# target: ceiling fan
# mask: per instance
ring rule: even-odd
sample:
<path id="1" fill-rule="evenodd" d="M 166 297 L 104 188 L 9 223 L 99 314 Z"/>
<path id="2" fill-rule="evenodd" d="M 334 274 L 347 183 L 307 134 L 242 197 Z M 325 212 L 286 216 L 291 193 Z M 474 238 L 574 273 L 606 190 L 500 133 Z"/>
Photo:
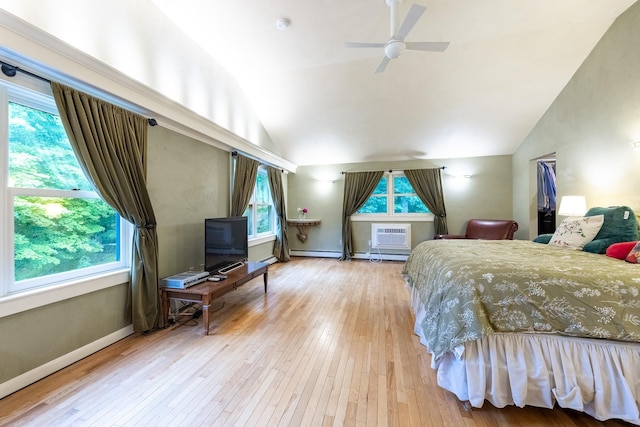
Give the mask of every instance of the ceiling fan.
<path id="1" fill-rule="evenodd" d="M 381 43 L 345 42 L 344 46 L 350 48 L 384 48 L 385 55 L 380 63 L 374 71 L 376 73 L 382 73 L 385 69 L 391 59 L 395 59 L 405 50 L 433 51 L 442 52 L 448 47 L 449 42 L 404 42 L 405 38 L 415 25 L 426 9 L 424 6 L 413 4 L 402 24 L 398 28 L 398 9 L 402 0 L 385 0 L 391 11 L 391 26 L 390 31 L 391 37 L 387 42 Z"/>

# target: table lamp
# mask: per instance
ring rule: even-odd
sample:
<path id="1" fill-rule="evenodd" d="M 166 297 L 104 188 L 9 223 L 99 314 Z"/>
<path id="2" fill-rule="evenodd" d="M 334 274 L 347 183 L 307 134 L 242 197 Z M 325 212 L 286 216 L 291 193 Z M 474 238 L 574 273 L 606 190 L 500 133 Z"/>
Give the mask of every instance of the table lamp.
<path id="1" fill-rule="evenodd" d="M 558 211 L 558 215 L 564 216 L 577 217 L 584 216 L 587 210 L 586 204 L 586 200 L 585 196 L 573 195 L 568 196 L 562 196 L 560 206 Z"/>

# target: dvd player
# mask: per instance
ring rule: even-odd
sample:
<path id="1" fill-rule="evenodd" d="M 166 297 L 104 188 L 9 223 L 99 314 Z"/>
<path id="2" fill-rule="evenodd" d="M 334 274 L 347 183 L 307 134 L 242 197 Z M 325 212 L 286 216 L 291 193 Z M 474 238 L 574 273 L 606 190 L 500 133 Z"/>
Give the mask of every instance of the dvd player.
<path id="1" fill-rule="evenodd" d="M 162 279 L 162 287 L 184 289 L 189 287 L 200 283 L 206 280 L 210 273 L 206 271 L 188 271 L 173 276 L 167 277 Z"/>

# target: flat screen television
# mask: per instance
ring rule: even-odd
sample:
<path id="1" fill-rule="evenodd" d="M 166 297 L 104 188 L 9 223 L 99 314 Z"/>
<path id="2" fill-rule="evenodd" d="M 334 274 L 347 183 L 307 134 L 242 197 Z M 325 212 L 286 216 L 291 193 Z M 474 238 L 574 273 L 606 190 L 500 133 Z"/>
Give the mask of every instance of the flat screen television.
<path id="1" fill-rule="evenodd" d="M 247 217 L 228 217 L 224 218 L 213 218 L 205 219 L 205 269 L 212 274 L 223 273 L 229 268 L 235 266 L 241 266 L 248 258 L 248 224 Z"/>

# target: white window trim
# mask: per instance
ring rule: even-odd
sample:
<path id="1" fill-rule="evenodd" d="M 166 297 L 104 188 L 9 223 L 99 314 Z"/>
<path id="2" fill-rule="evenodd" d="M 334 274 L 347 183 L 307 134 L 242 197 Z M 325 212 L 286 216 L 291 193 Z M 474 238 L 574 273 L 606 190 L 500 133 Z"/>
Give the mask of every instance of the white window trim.
<path id="1" fill-rule="evenodd" d="M 266 235 L 266 233 L 263 233 L 263 235 L 255 238 L 249 239 L 248 244 L 249 247 L 257 246 L 263 244 L 276 240 L 276 235 L 273 233 Z"/>
<path id="2" fill-rule="evenodd" d="M 398 214 L 394 215 L 384 214 L 355 214 L 350 217 L 353 222 L 433 222 L 435 217 L 431 212 L 427 214 Z"/>
<path id="3" fill-rule="evenodd" d="M 386 214 L 365 214 L 355 213 L 350 217 L 353 222 L 401 222 L 433 222 L 435 217 L 431 212 L 425 214 L 423 213 L 410 213 L 394 214 L 393 211 L 393 187 L 393 176 L 406 176 L 403 172 L 395 172 L 385 172 L 382 176 L 387 178 L 387 208 L 388 210 Z"/>

